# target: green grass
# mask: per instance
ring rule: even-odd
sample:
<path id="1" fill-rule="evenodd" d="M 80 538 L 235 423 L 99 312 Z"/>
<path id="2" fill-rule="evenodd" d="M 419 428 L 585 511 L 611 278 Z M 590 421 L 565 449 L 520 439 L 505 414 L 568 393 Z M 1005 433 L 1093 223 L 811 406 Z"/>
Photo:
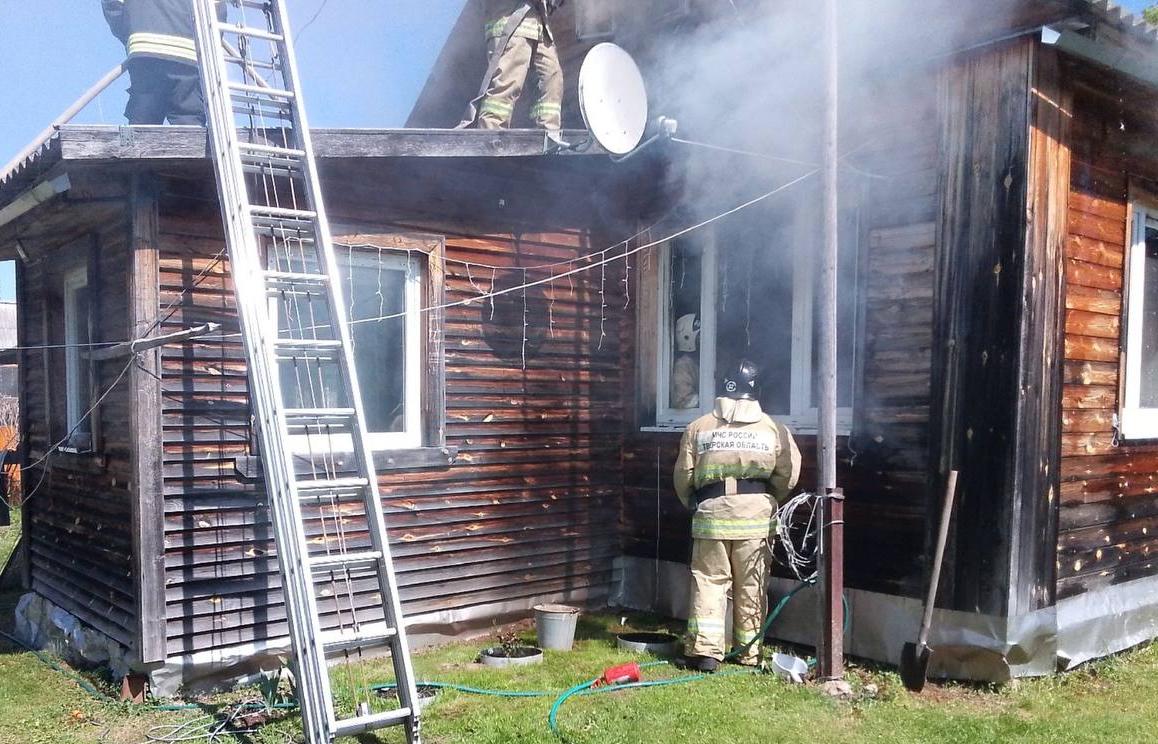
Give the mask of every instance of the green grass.
<path id="1" fill-rule="evenodd" d="M 832 702 L 810 687 L 793 687 L 766 675 L 717 676 L 686 685 L 572 698 L 560 713 L 561 729 L 573 744 L 655 744 L 686 741 L 819 743 L 994 742 L 1106 743 L 1149 740 L 1158 726 L 1158 645 L 1150 645 L 1054 678 L 1026 681 L 999 688 L 958 685 L 929 685 L 921 696 L 905 693 L 895 672 L 871 666 L 851 666 L 849 676 L 858 695 L 853 702 Z M 138 744 L 153 725 L 191 721 L 199 712 L 166 713 L 92 700 L 68 677 L 45 667 L 33 656 L 0 644 L 0 742 L 40 744 L 74 743 Z M 415 656 L 418 678 L 508 690 L 562 690 L 598 675 L 601 669 L 633 658 L 614 649 L 613 634 L 623 629 L 615 616 L 595 615 L 582 619 L 574 652 L 549 653 L 541 666 L 500 670 L 485 669 L 473 662 L 477 653 L 490 639 L 432 650 Z M 424 739 L 433 744 L 533 744 L 555 742 L 545 725 L 552 698 L 500 699 L 443 691 L 424 715 Z M 373 661 L 335 670 L 340 699 L 348 699 L 352 682 L 391 680 L 388 661 Z M 301 738 L 297 715 L 289 714 L 252 734 L 222 742 L 280 744 Z M 254 690 L 200 701 L 209 709 L 258 695 Z M 659 619 L 633 615 L 629 627 L 649 630 L 665 627 Z M 362 744 L 403 741 L 398 730 L 361 738 Z M 645 670 L 646 679 L 655 679 L 682 674 L 668 666 Z M 864 692 L 869 684 L 877 686 L 875 697 Z"/>
<path id="2" fill-rule="evenodd" d="M 10 527 L 0 527 L 0 569 L 3 568 L 15 548 L 19 538 L 20 532 L 21 510 L 18 508 L 11 511 L 11 521 L 12 523 Z"/>

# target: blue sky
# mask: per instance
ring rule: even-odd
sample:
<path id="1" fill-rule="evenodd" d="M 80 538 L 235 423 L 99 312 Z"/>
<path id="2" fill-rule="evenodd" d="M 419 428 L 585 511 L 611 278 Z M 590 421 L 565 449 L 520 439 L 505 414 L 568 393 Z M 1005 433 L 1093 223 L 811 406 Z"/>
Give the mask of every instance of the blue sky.
<path id="1" fill-rule="evenodd" d="M 465 0 L 287 0 L 292 26 L 300 33 L 296 47 L 312 126 L 401 127 Z M 100 9 L 100 0 L 0 0 L 0 66 L 5 82 L 0 88 L 0 164 L 6 162 L 123 57 L 123 47 L 108 31 Z M 121 124 L 127 79 L 115 84 L 75 119 L 77 123 Z M 0 299 L 14 298 L 14 272 L 10 264 L 0 267 Z"/>

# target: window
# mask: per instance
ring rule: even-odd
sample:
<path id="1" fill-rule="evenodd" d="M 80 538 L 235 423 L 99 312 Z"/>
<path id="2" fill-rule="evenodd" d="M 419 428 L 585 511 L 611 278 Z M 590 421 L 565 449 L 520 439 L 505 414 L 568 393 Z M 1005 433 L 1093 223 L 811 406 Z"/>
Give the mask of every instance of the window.
<path id="1" fill-rule="evenodd" d="M 801 430 L 817 426 L 815 370 L 817 356 L 814 342 L 820 312 L 813 299 L 820 242 L 818 199 L 813 195 L 790 206 L 754 208 L 664 246 L 660 253 L 656 395 L 656 423 L 660 426 L 683 425 L 712 409 L 719 375 L 742 359 L 754 361 L 761 369 L 761 406 L 768 413 Z M 838 276 L 843 300 L 838 309 L 838 427 L 845 432 L 851 430 L 855 361 L 858 212 L 852 200 L 842 219 Z"/>
<path id="2" fill-rule="evenodd" d="M 1123 390 L 1120 406 L 1120 429 L 1123 437 L 1131 439 L 1158 438 L 1158 202 L 1144 204 L 1136 201 L 1132 206 L 1132 232 L 1126 260 L 1126 279 Z"/>
<path id="3" fill-rule="evenodd" d="M 616 29 L 615 16 L 615 5 L 618 0 L 575 0 L 575 17 L 576 37 L 581 41 L 604 39 L 614 37 Z"/>
<path id="4" fill-rule="evenodd" d="M 354 361 L 372 450 L 415 449 L 442 435 L 441 426 L 428 420 L 424 398 L 423 359 L 429 347 L 424 322 L 435 322 L 431 315 L 420 313 L 426 296 L 436 296 L 424 280 L 429 274 L 428 263 L 437 259 L 418 251 L 388 249 L 353 240 L 350 245 L 334 244 Z M 340 381 L 338 363 L 322 354 L 316 359 L 287 358 L 279 361 L 283 394 L 287 405 L 294 408 L 320 409 L 348 407 L 349 403 Z M 277 316 L 279 333 L 283 338 L 313 338 L 316 328 L 328 327 L 328 311 L 321 293 L 301 293 L 271 298 L 271 312 Z M 347 435 L 329 435 L 324 450 L 348 451 L 353 447 Z M 294 452 L 306 455 L 319 446 L 307 434 L 294 437 Z"/>
<path id="5" fill-rule="evenodd" d="M 91 406 L 92 388 L 92 363 L 84 356 L 88 346 L 92 341 L 89 286 L 86 268 L 78 268 L 65 275 L 63 283 L 66 400 L 65 421 L 68 440 L 64 449 L 75 452 L 89 451 L 92 447 L 92 419 L 87 414 Z"/>

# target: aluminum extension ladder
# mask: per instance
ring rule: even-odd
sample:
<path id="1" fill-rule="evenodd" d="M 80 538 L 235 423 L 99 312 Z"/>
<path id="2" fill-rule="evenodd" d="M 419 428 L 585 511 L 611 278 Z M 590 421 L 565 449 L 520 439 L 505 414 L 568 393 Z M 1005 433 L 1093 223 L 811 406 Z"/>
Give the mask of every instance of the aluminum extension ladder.
<path id="1" fill-rule="evenodd" d="M 272 515 L 304 729 L 309 744 L 329 744 L 333 739 L 396 725 L 404 725 L 409 743 L 419 742 L 417 694 L 371 454 L 336 259 L 330 238 L 283 0 L 194 0 L 197 38 L 213 156 L 267 489 Z M 336 704 L 328 657 L 384 647 L 390 651 L 397 684 L 397 707 L 388 711 L 368 699 L 351 704 L 346 690 Z"/>

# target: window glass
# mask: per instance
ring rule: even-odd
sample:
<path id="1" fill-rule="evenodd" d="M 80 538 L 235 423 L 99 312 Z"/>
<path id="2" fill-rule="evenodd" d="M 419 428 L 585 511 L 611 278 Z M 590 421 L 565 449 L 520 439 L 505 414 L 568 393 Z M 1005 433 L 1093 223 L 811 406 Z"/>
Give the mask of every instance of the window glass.
<path id="1" fill-rule="evenodd" d="M 690 239 L 673 242 L 670 252 L 670 268 L 667 292 L 669 328 L 669 347 L 671 351 L 671 362 L 669 370 L 669 408 L 676 410 L 691 410 L 700 408 L 700 360 L 701 303 L 703 266 L 703 249 Z"/>
<path id="2" fill-rule="evenodd" d="M 91 417 L 85 415 L 91 405 L 91 386 L 90 363 L 83 355 L 91 341 L 89 306 L 89 289 L 86 276 L 82 272 L 67 278 L 65 288 L 65 329 L 66 345 L 67 425 L 72 434 L 68 443 L 69 448 L 87 449 L 91 444 Z"/>
<path id="3" fill-rule="evenodd" d="M 1158 408 L 1158 219 L 1150 218 L 1145 223 L 1144 244 L 1145 248 L 1144 271 L 1145 286 L 1142 312 L 1141 343 L 1139 348 L 1141 353 L 1140 396 L 1140 406 L 1144 408 Z"/>
<path id="4" fill-rule="evenodd" d="M 718 377 L 735 367 L 742 358 L 756 363 L 760 370 L 760 400 L 762 409 L 772 415 L 788 414 L 791 410 L 794 250 L 791 238 L 791 223 L 771 209 L 755 208 L 748 213 L 728 221 L 720 228 L 718 245 L 719 279 L 716 318 L 717 337 L 716 352 Z"/>
<path id="5" fill-rule="evenodd" d="M 407 343 L 405 317 L 390 317 L 405 312 L 407 293 L 407 259 L 369 251 L 338 251 L 338 261 L 345 298 L 356 367 L 369 431 L 373 433 L 392 433 L 405 431 L 406 417 L 406 359 Z"/>

